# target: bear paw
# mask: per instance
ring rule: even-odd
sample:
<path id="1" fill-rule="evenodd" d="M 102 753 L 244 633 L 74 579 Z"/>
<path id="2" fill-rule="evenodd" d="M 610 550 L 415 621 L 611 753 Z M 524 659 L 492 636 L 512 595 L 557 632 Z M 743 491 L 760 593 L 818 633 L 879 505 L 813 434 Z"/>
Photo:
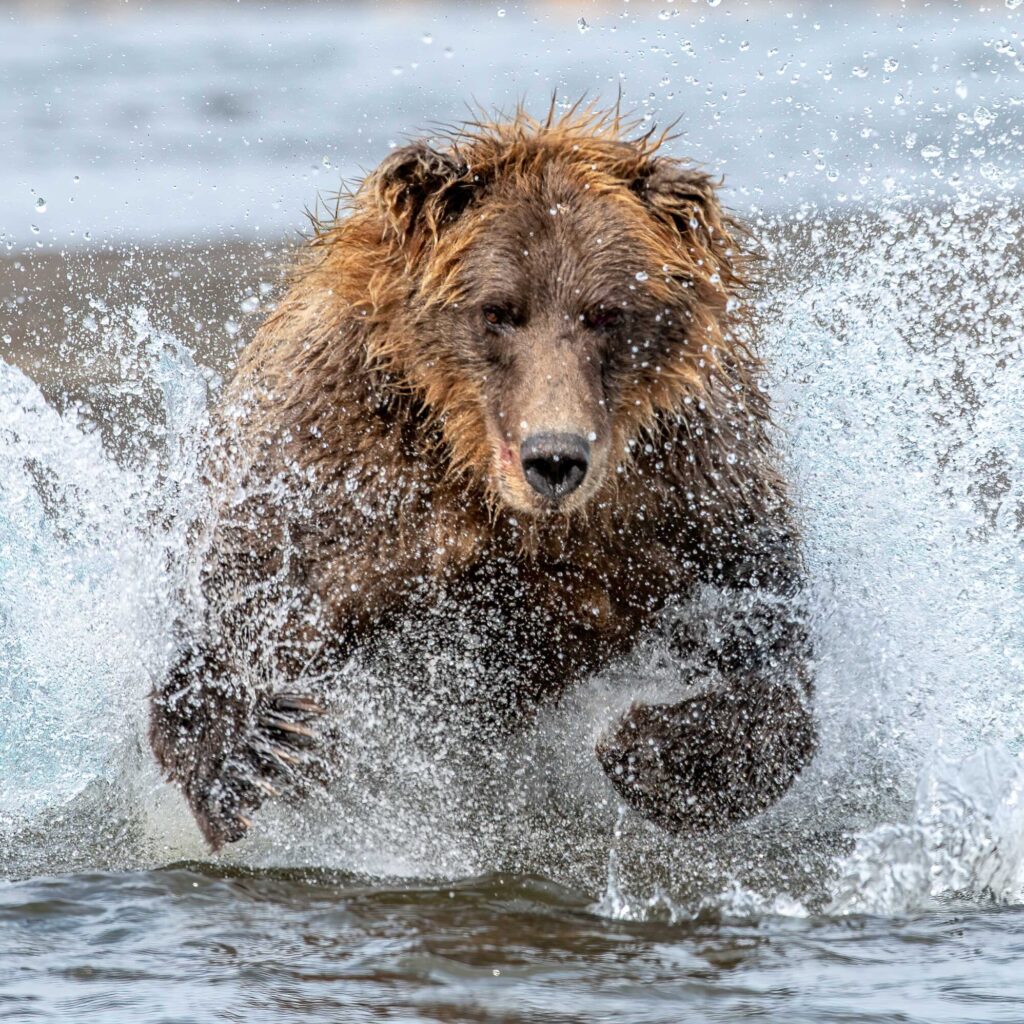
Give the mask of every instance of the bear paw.
<path id="1" fill-rule="evenodd" d="M 795 688 L 754 686 L 751 690 L 722 690 L 709 692 L 676 704 L 634 705 L 598 743 L 596 750 L 601 765 L 623 799 L 642 815 L 669 831 L 709 832 L 767 810 L 788 788 L 815 751 L 814 723 Z"/>
<path id="2" fill-rule="evenodd" d="M 251 826 L 252 816 L 266 798 L 279 796 L 283 791 L 302 792 L 310 782 L 325 782 L 327 765 L 317 751 L 319 737 L 315 724 L 324 712 L 322 707 L 308 697 L 292 693 L 260 694 L 252 711 L 247 731 L 241 735 L 214 778 L 210 779 L 193 795 L 192 806 L 199 827 L 213 850 L 242 838 Z"/>

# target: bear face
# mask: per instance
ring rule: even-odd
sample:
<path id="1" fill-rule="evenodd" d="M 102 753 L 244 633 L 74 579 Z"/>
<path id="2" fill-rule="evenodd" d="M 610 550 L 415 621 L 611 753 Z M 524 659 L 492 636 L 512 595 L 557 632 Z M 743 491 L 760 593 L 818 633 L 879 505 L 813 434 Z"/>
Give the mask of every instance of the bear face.
<path id="1" fill-rule="evenodd" d="M 709 176 L 655 153 L 662 140 L 621 141 L 619 125 L 605 116 L 550 124 L 544 131 L 530 130 L 523 119 L 462 134 L 442 151 L 421 142 L 394 152 L 356 194 L 357 214 L 376 219 L 392 259 L 402 264 L 408 293 L 387 310 L 386 323 L 367 336 L 368 358 L 401 381 L 436 418 L 452 467 L 473 477 L 491 505 L 538 519 L 568 518 L 614 501 L 636 449 L 662 430 L 664 420 L 721 403 L 722 393 L 760 395 L 747 377 L 755 363 L 743 343 L 745 328 L 736 298 L 742 293 L 744 257 L 736 240 L 740 230 L 723 215 Z"/>

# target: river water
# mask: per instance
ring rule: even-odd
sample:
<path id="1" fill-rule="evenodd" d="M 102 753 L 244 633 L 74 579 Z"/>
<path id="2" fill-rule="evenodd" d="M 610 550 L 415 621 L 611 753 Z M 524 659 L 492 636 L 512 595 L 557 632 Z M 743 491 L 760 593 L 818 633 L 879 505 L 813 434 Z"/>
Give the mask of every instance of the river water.
<path id="1" fill-rule="evenodd" d="M 161 8 L 117 20 L 19 20 L 3 45 L 3 119 L 13 131 L 0 197 L 8 239 L 30 278 L 33 260 L 105 244 L 142 268 L 130 302 L 78 294 L 72 273 L 62 328 L 48 319 L 31 366 L 14 342 L 0 353 L 0 569 L 0 1019 L 19 1021 L 735 1021 L 1024 1021 L 1024 481 L 1023 224 L 1017 189 L 1022 154 L 1021 17 L 1014 7 L 866 10 L 720 3 L 520 10 L 403 7 L 390 14 L 315 5 L 288 12 Z M 656 685 L 667 668 L 651 648 L 582 688 L 487 763 L 435 762 L 409 756 L 395 718 L 362 714 L 352 728 L 343 780 L 296 808 L 266 808 L 250 838 L 211 860 L 177 794 L 161 783 L 144 743 L 145 694 L 165 667 L 188 518 L 202 499 L 196 464 L 208 408 L 234 347 L 276 288 L 213 286 L 200 261 L 178 277 L 181 306 L 202 299 L 208 342 L 201 355 L 154 303 L 152 246 L 259 237 L 279 238 L 330 172 L 379 159 L 393 130 L 454 116 L 468 93 L 488 102 L 539 87 L 614 89 L 618 80 L 641 111 L 694 118 L 681 147 L 730 170 L 731 199 L 768 243 L 758 308 L 781 439 L 802 513 L 813 579 L 821 753 L 790 794 L 768 813 L 710 840 L 668 838 L 620 808 L 590 753 L 614 695 Z M 25 285 L 4 303 L 5 334 L 30 335 L 45 297 Z M 61 186 L 91 144 L 98 162 L 88 193 Z M 221 74 L 239 105 L 210 115 L 188 97 L 211 97 Z M 372 701 L 372 681 L 345 667 L 353 701 Z"/>

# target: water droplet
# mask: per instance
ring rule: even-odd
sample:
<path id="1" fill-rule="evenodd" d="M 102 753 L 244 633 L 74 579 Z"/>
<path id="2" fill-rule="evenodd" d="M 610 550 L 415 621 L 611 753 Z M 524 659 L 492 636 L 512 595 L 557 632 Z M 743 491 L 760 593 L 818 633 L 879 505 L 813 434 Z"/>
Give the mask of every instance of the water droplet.
<path id="1" fill-rule="evenodd" d="M 973 116 L 975 123 L 982 128 L 986 128 L 992 124 L 996 119 L 996 115 L 982 105 L 975 108 Z"/>
<path id="2" fill-rule="evenodd" d="M 504 18 L 506 15 L 506 10 L 500 7 L 497 11 L 497 16 L 500 18 Z"/>
<path id="3" fill-rule="evenodd" d="M 421 38 L 423 43 L 430 46 L 433 42 L 433 38 L 432 34 L 428 32 L 423 34 Z"/>
<path id="4" fill-rule="evenodd" d="M 47 208 L 46 200 L 40 196 L 36 201 L 35 206 L 36 211 L 40 213 L 45 213 Z"/>
<path id="5" fill-rule="evenodd" d="M 449 46 L 445 48 L 444 53 L 445 58 L 449 59 L 453 57 L 454 53 L 453 48 Z"/>
<path id="6" fill-rule="evenodd" d="M 1005 0 L 1005 5 L 1008 9 L 1013 10 L 1019 8 L 1024 0 Z"/>
<path id="7" fill-rule="evenodd" d="M 250 314 L 256 312 L 259 308 L 260 303 L 258 298 L 254 296 L 248 296 L 241 301 L 239 305 L 240 309 L 243 314 Z"/>
<path id="8" fill-rule="evenodd" d="M 861 78 L 867 77 L 868 73 L 868 69 L 864 67 L 859 66 L 855 66 L 852 70 L 852 74 L 856 77 Z"/>
<path id="9" fill-rule="evenodd" d="M 577 21 L 577 27 L 580 33 L 585 33 L 590 30 L 590 25 L 582 15 Z"/>
<path id="10" fill-rule="evenodd" d="M 921 149 L 921 155 L 927 160 L 932 160 L 942 156 L 942 152 L 941 148 L 935 145 L 927 145 Z"/>
<path id="11" fill-rule="evenodd" d="M 958 82 L 955 88 L 955 92 L 958 98 L 965 99 L 968 94 L 968 87 L 962 82 Z"/>
<path id="12" fill-rule="evenodd" d="M 32 224 L 34 225 L 31 225 L 31 229 L 32 233 L 37 234 L 41 233 L 40 232 L 40 228 L 36 225 Z"/>
<path id="13" fill-rule="evenodd" d="M 897 71 L 899 67 L 899 61 L 891 57 L 884 60 L 883 67 L 886 73 L 893 73 Z"/>
<path id="14" fill-rule="evenodd" d="M 81 180 L 79 175 L 74 175 L 72 180 L 74 184 L 78 184 Z"/>
<path id="15" fill-rule="evenodd" d="M 635 275 L 635 279 L 639 282 L 643 282 L 648 280 L 649 276 L 646 272 L 642 271 L 638 271 Z"/>
<path id="16" fill-rule="evenodd" d="M 707 0 L 708 6 L 713 7 L 718 7 L 722 0 Z"/>
<path id="17" fill-rule="evenodd" d="M 241 329 L 239 324 L 233 320 L 227 320 L 224 324 L 224 330 L 230 337 L 234 337 L 238 335 Z"/>

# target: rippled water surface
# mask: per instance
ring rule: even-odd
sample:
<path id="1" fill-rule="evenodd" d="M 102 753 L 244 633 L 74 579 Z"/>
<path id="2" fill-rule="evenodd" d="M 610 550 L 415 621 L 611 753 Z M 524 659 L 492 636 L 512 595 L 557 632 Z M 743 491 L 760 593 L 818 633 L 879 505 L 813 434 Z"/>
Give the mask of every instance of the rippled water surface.
<path id="1" fill-rule="evenodd" d="M 713 910 L 681 923 L 608 921 L 585 896 L 542 878 L 494 875 L 448 883 L 371 882 L 323 872 L 221 873 L 194 864 L 132 874 L 90 874 L 20 883 L 0 893 L 0 1013 L 14 1019 L 185 1022 L 204 1020 L 358 1021 L 363 1020 L 582 1022 L 617 1020 L 633 1022 L 784 1020 L 813 1023 L 837 1021 L 1020 1021 L 1024 1016 L 1019 962 L 1024 953 L 1024 913 L 1017 909 L 948 903 L 924 913 L 891 917 L 723 916 Z"/>
<path id="2" fill-rule="evenodd" d="M 1024 350 L 1024 230 L 1018 184 L 1024 160 L 1024 10 L 793 5 L 664 3 L 580 10 L 414 7 L 346 15 L 322 5 L 262 11 L 170 6 L 120 19 L 5 19 L 21 33 L 0 36 L 0 116 L 18 131 L 0 170 L 3 241 L 13 253 L 0 278 L 0 1021 L 287 1021 L 1024 1021 Z M 581 688 L 481 765 L 462 755 L 455 735 L 443 760 L 414 756 L 401 714 L 378 714 L 375 681 L 355 664 L 339 667 L 347 717 L 341 778 L 297 807 L 267 806 L 247 839 L 211 859 L 178 795 L 159 779 L 143 735 L 147 691 L 166 668 L 189 519 L 202 504 L 197 462 L 209 409 L 240 345 L 277 297 L 281 230 L 343 169 L 378 161 L 398 132 L 457 115 L 463 97 L 508 101 L 537 86 L 606 91 L 620 84 L 640 115 L 689 117 L 677 146 L 731 173 L 730 200 L 767 244 L 756 303 L 784 457 L 801 510 L 812 577 L 820 754 L 790 793 L 765 815 L 709 839 L 669 837 L 622 810 L 594 761 L 593 742 L 617 703 L 670 682 L 655 643 Z M 212 247 L 210 235 L 248 238 L 248 247 Z"/>

